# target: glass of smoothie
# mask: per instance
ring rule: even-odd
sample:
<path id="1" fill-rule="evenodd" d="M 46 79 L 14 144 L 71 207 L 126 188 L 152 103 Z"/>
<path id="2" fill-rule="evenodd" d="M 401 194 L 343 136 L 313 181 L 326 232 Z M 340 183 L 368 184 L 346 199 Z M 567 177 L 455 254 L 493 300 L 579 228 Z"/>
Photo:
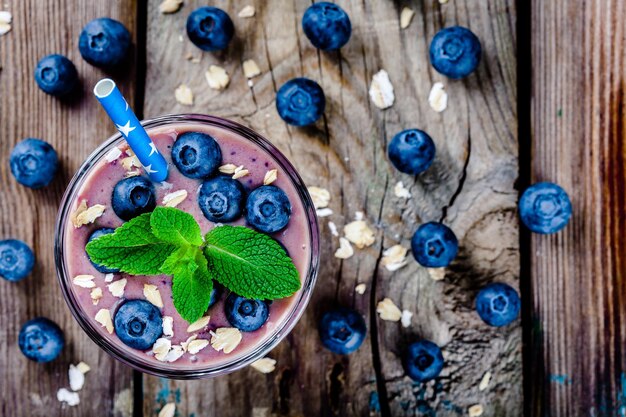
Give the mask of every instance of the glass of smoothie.
<path id="1" fill-rule="evenodd" d="M 88 157 L 70 182 L 62 200 L 56 224 L 55 255 L 57 273 L 63 294 L 76 320 L 95 343 L 117 359 L 140 371 L 164 377 L 186 379 L 217 376 L 234 371 L 262 358 L 288 334 L 304 311 L 315 283 L 319 260 L 319 231 L 314 207 L 306 188 L 294 167 L 270 142 L 248 128 L 228 120 L 204 115 L 187 114 L 158 117 L 141 123 L 169 166 L 169 175 L 166 181 L 158 183 L 151 182 L 121 134 L 114 135 Z M 285 250 L 299 273 L 301 289 L 289 297 L 270 301 L 244 299 L 215 284 L 208 310 L 199 321 L 190 324 L 178 314 L 172 299 L 172 277 L 167 275 L 131 276 L 92 262 L 84 248 L 90 240 L 112 232 L 125 223 L 119 207 L 125 202 L 112 202 L 114 190 L 121 182 L 146 183 L 148 191 L 134 194 L 129 198 L 153 200 L 152 205 L 174 207 L 192 215 L 199 225 L 203 234 L 223 224 L 250 226 L 243 214 L 222 223 L 214 218 L 211 210 L 220 210 L 220 201 L 209 200 L 203 184 L 207 179 L 195 179 L 183 174 L 173 159 L 172 150 L 178 138 L 197 135 L 209 135 L 219 146 L 222 158 L 219 170 L 211 177 L 233 179 L 239 183 L 238 188 L 247 196 L 260 187 L 270 185 L 283 191 L 290 203 L 288 222 L 281 230 L 269 233 Z M 138 314 L 143 319 L 131 323 L 126 332 L 135 332 L 155 342 L 151 347 L 132 345 L 115 327 L 128 314 Z M 245 320 L 238 321 L 231 316 L 234 310 Z"/>

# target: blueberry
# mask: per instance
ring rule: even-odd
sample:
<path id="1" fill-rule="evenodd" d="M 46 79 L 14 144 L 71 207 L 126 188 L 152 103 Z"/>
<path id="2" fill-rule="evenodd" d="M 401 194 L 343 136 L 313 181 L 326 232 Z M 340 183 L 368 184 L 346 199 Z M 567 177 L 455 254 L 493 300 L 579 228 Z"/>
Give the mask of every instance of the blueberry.
<path id="1" fill-rule="evenodd" d="M 35 260 L 33 252 L 27 244 L 22 241 L 13 239 L 0 240 L 0 277 L 13 282 L 20 281 L 30 274 L 34 266 Z"/>
<path id="2" fill-rule="evenodd" d="M 346 44 L 350 38 L 351 32 L 351 23 L 348 15 L 342 8 L 335 4 L 327 2 L 319 2 L 311 5 L 306 11 L 302 19 L 302 24 L 303 30 L 307 37 L 316 48 L 324 50 L 337 50 Z"/>
<path id="3" fill-rule="evenodd" d="M 431 165 L 435 156 L 435 145 L 429 134 L 417 129 L 409 129 L 400 132 L 394 136 L 388 146 L 388 155 L 391 162 L 395 168 L 404 173 L 412 175 L 416 175 L 428 169 Z"/>
<path id="4" fill-rule="evenodd" d="M 38 139 L 28 138 L 18 143 L 13 149 L 10 155 L 10 166 L 12 174 L 19 183 L 29 188 L 38 189 L 48 185 L 53 179 L 58 167 L 58 157 L 56 152 L 52 146 L 46 142 Z"/>
<path id="5" fill-rule="evenodd" d="M 222 155 L 220 147 L 213 137 L 207 134 L 196 132 L 186 132 L 178 136 L 173 146 L 171 151 L 173 163 L 184 176 L 195 179 L 201 179 L 206 178 L 214 174 L 221 163 L 222 159 Z"/>
<path id="6" fill-rule="evenodd" d="M 101 236 L 113 233 L 116 231 L 111 228 L 101 228 L 93 231 L 88 238 L 88 243 L 95 239 Z M 117 269 L 107 268 L 106 266 L 94 263 L 90 258 L 91 265 L 92 264 L 96 270 L 102 273 L 107 274 L 112 273 L 116 273 L 121 272 Z M 88 253 L 87 255 L 88 259 L 89 257 Z"/>
<path id="7" fill-rule="evenodd" d="M 49 362 L 58 357 L 65 344 L 64 336 L 62 331 L 57 324 L 46 318 L 39 317 L 26 322 L 21 328 L 18 339 L 18 345 L 23 354 L 29 359 L 36 362 Z"/>
<path id="8" fill-rule="evenodd" d="M 338 354 L 349 354 L 355 351 L 360 347 L 364 340 L 367 332 L 366 324 L 362 316 L 357 311 L 347 308 L 342 307 L 326 312 L 322 317 L 319 324 L 319 333 L 322 344 L 331 351 Z"/>
<path id="9" fill-rule="evenodd" d="M 154 186 L 149 180 L 144 177 L 136 176 L 121 180 L 115 185 L 112 195 L 112 207 L 115 213 L 123 220 L 127 221 L 141 214 L 153 211 L 156 206 L 156 198 Z"/>
<path id="10" fill-rule="evenodd" d="M 152 347 L 155 342 L 162 334 L 162 317 L 159 309 L 148 301 L 137 299 L 125 301 L 117 310 L 114 317 L 114 327 L 117 335 L 123 343 L 132 348 L 142 350 L 146 350 Z"/>
<path id="11" fill-rule="evenodd" d="M 221 297 L 223 290 L 222 286 L 217 283 L 214 282 L 210 297 L 209 306 L 210 307 L 214 305 Z"/>
<path id="12" fill-rule="evenodd" d="M 522 222 L 533 232 L 543 234 L 549 234 L 558 232 L 565 227 L 568 223 L 572 214 L 572 208 L 570 200 L 567 194 L 561 187 L 556 184 L 547 182 L 535 184 L 528 188 L 521 197 L 519 203 L 519 212 Z"/>
<path id="13" fill-rule="evenodd" d="M 475 34 L 468 29 L 460 26 L 456 26 L 443 29 L 438 32 L 431 41 L 429 53 L 432 66 L 440 73 L 452 79 L 458 79 L 466 77 L 475 70 L 479 63 L 481 58 L 481 45 L 479 40 Z"/>
<path id="14" fill-rule="evenodd" d="M 306 126 L 312 124 L 322 116 L 325 108 L 325 98 L 323 90 L 315 81 L 305 78 L 294 78 L 285 83 L 278 91 L 276 97 L 276 105 L 279 115 L 286 123 L 297 126 Z"/>
<path id="15" fill-rule="evenodd" d="M 198 203 L 205 217 L 212 222 L 232 222 L 241 216 L 245 198 L 245 190 L 240 182 L 229 177 L 217 177 L 212 179 L 204 181 L 200 188 L 198 195 Z"/>
<path id="16" fill-rule="evenodd" d="M 237 295 L 232 292 L 227 298 L 224 305 L 224 312 L 229 323 L 240 330 L 246 332 L 251 332 L 257 330 L 267 321 L 269 314 L 269 306 L 265 301 L 261 300 L 248 299 Z"/>
<path id="17" fill-rule="evenodd" d="M 444 267 L 448 266 L 456 256 L 458 251 L 458 241 L 453 231 L 443 224 L 435 222 L 430 222 L 421 225 L 417 230 L 412 238 L 411 243 L 412 252 L 415 258 L 420 265 L 431 268 Z"/>
<path id="18" fill-rule="evenodd" d="M 439 347 L 433 342 L 426 340 L 421 340 L 410 344 L 405 354 L 403 363 L 406 371 L 409 377 L 418 382 L 425 382 L 436 378 L 440 373 L 443 368 L 444 362 L 442 353 Z"/>
<path id="19" fill-rule="evenodd" d="M 79 41 L 79 50 L 83 58 L 92 65 L 105 68 L 112 68 L 122 63 L 126 57 L 130 48 L 131 36 L 126 27 L 118 21 L 108 18 L 98 18 L 87 23 L 80 34 Z"/>
<path id="20" fill-rule="evenodd" d="M 521 304 L 520 298 L 517 292 L 509 285 L 502 283 L 493 283 L 484 287 L 479 293 L 476 299 L 476 309 L 478 314 L 484 322 L 491 326 L 498 327 L 507 325 L 516 319 L 519 313 Z"/>
<path id="21" fill-rule="evenodd" d="M 228 14 L 219 8 L 206 6 L 207 7 L 201 7 L 193 11 L 189 16 L 186 23 L 186 28 L 189 39 L 199 48 L 206 51 L 211 51 L 222 50 L 226 48 L 233 37 L 234 33 L 234 25 Z"/>
<path id="22" fill-rule="evenodd" d="M 270 185 L 262 186 L 252 191 L 248 197 L 246 204 L 246 219 L 249 224 L 256 229 L 262 232 L 269 233 L 274 233 L 284 228 L 289 221 L 291 213 L 291 204 L 286 194 L 280 188 Z"/>
<path id="23" fill-rule="evenodd" d="M 78 86 L 78 73 L 73 63 L 65 56 L 57 54 L 52 54 L 41 59 L 36 66 L 34 74 L 35 80 L 40 89 L 46 93 L 55 96 L 64 96 L 72 92 Z"/>

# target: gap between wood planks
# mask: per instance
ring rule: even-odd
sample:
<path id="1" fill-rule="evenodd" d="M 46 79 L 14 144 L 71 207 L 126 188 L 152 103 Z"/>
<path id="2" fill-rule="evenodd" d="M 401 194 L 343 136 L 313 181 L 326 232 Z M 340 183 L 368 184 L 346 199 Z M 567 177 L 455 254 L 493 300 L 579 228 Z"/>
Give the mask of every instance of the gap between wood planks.
<path id="1" fill-rule="evenodd" d="M 135 82 L 134 111 L 140 121 L 144 119 L 145 84 L 147 69 L 147 34 L 148 2 L 140 0 L 136 2 L 137 6 L 136 13 L 136 41 L 135 62 L 136 60 Z M 133 369 L 133 417 L 143 417 L 143 400 L 144 396 L 143 389 L 143 374 L 139 371 Z"/>
<path id="2" fill-rule="evenodd" d="M 543 399 L 535 398 L 536 392 L 545 392 L 543 381 L 544 380 L 542 343 L 537 339 L 538 335 L 534 333 L 534 326 L 532 322 L 532 282 L 530 278 L 532 257 L 530 252 L 531 234 L 525 227 L 519 227 L 520 268 L 519 283 L 522 302 L 522 357 L 524 409 L 524 416 L 538 415 Z M 517 20 L 517 86 L 518 98 L 517 102 L 518 114 L 518 178 L 515 189 L 520 192 L 530 186 L 532 149 L 531 148 L 531 119 L 532 65 L 531 42 L 531 2 L 524 0 L 515 0 Z"/>

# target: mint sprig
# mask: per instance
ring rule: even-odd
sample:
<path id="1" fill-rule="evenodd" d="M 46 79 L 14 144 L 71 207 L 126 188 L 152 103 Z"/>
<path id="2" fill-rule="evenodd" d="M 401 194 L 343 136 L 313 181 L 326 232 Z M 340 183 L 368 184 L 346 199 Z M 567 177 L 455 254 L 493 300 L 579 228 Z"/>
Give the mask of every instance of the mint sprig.
<path id="1" fill-rule="evenodd" d="M 86 249 L 91 260 L 97 264 L 103 265 L 108 268 L 117 269 L 132 275 L 157 275 L 162 274 L 161 267 L 167 258 L 176 250 L 176 246 L 160 240 L 153 234 L 150 221 L 151 217 L 150 213 L 145 213 L 133 219 L 116 229 L 115 233 L 104 235 L 88 243 Z"/>
<path id="2" fill-rule="evenodd" d="M 206 244 L 204 252 L 217 281 L 234 292 L 246 298 L 255 298 L 274 299 L 287 297 L 297 291 L 300 287 L 297 270 L 283 248 L 271 237 L 242 226 L 221 226 L 212 230 L 205 236 Z"/>
<path id="3" fill-rule="evenodd" d="M 208 308 L 213 284 L 207 265 L 207 261 L 198 248 L 194 248 L 196 255 L 193 262 L 188 263 L 185 267 L 179 269 L 175 272 L 172 287 L 173 302 L 176 309 L 183 318 L 191 323 L 199 319 L 205 313 Z"/>
<path id="4" fill-rule="evenodd" d="M 180 246 L 190 245 L 195 246 L 201 246 L 203 242 L 199 225 L 190 214 L 175 208 L 164 207 L 160 207 L 153 211 L 150 217 L 150 223 L 153 235 L 163 241 Z"/>
<path id="5" fill-rule="evenodd" d="M 203 241 L 199 225 L 191 215 L 176 208 L 158 207 L 153 212 L 140 215 L 116 229 L 114 233 L 102 236 L 88 243 L 86 249 L 91 260 L 110 268 L 114 268 L 131 275 L 150 275 L 167 274 L 173 277 L 172 291 L 174 306 L 182 317 L 189 322 L 194 322 L 207 311 L 214 280 L 241 296 L 249 298 L 270 300 L 287 297 L 299 290 L 301 285 L 297 269 L 281 245 L 271 237 L 242 226 L 219 226 L 210 231 Z"/>

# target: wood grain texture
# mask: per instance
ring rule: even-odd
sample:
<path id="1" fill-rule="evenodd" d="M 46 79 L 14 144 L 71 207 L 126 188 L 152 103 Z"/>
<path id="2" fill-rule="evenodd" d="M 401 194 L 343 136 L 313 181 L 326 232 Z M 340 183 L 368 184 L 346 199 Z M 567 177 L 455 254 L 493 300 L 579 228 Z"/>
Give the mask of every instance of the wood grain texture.
<path id="1" fill-rule="evenodd" d="M 144 378 L 144 415 L 155 415 L 165 402 L 176 401 L 180 415 L 261 416 L 365 416 L 379 413 L 370 407 L 370 397 L 378 393 L 382 415 L 460 415 L 476 402 L 485 405 L 485 416 L 521 416 L 521 334 L 519 322 L 504 329 L 488 329 L 475 315 L 472 302 L 479 288 L 487 282 L 504 281 L 516 286 L 519 273 L 518 229 L 515 211 L 517 167 L 517 106 L 515 40 L 516 13 L 511 0 L 428 2 L 407 2 L 417 12 L 409 29 L 400 31 L 398 19 L 402 5 L 389 2 L 339 1 L 352 18 L 353 38 L 340 52 L 318 52 L 303 35 L 299 21 L 310 1 L 217 1 L 210 3 L 227 11 L 235 22 L 236 38 L 225 52 L 203 53 L 189 42 L 184 31 L 187 14 L 205 2 L 188 0 L 181 11 L 173 15 L 160 15 L 157 0 L 148 4 L 147 63 L 145 117 L 167 113 L 200 112 L 234 119 L 265 135 L 297 166 L 306 183 L 330 189 L 334 215 L 322 221 L 322 266 L 311 304 L 295 329 L 269 356 L 278 360 L 276 372 L 264 376 L 251 368 L 214 380 L 183 382 Z M 430 279 L 428 272 L 410 259 L 408 266 L 392 274 L 380 265 L 382 250 L 399 242 L 408 248 L 410 237 L 421 222 L 441 219 L 452 227 L 461 241 L 461 254 L 440 283 Z M 469 26 L 483 42 L 484 56 L 479 70 L 465 81 L 449 81 L 432 70 L 427 57 L 428 42 L 440 28 L 457 24 Z M 274 98 L 277 88 L 296 75 L 312 78 L 323 86 L 327 100 L 325 118 L 312 127 L 301 129 L 286 126 L 276 114 Z M 346 357 L 333 355 L 321 347 L 317 334 L 317 319 L 326 309 L 337 304 L 353 306 L 367 318 L 370 336 L 358 352 Z M 397 131 L 413 127 L 424 129 L 434 138 L 439 153 L 432 169 L 417 178 L 400 174 L 389 165 L 385 151 L 387 142 Z M 423 385 L 411 383 L 399 363 L 404 345 L 423 336 L 442 345 L 448 366 L 438 381 Z M 339 243 L 326 226 L 331 219 L 340 228 L 353 219 L 356 211 L 363 211 L 369 224 L 376 229 L 376 243 L 343 262 L 332 256 Z M 372 75 L 382 68 L 388 71 L 397 94 L 393 108 L 382 111 L 372 105 L 367 94 Z M 375 312 L 376 303 L 386 296 L 414 314 L 412 326 L 405 330 L 397 323 L 379 321 Z M 203 75 L 211 63 L 223 66 L 232 78 L 227 90 L 219 92 L 209 89 Z M 427 99 L 432 83 L 442 80 L 449 95 L 449 108 L 440 115 L 429 108 Z M 250 89 L 241 69 L 242 60 L 254 58 L 263 72 Z M 174 89 L 183 82 L 194 91 L 194 106 L 176 104 Z M 394 197 L 393 186 L 401 179 L 414 197 L 407 201 Z M 245 5 L 255 3 L 256 17 L 249 19 L 237 18 L 237 12 Z M 495 375 L 487 391 L 478 392 L 478 384 L 486 370 Z M 356 283 L 367 284 L 365 295 L 354 294 Z"/>
<path id="2" fill-rule="evenodd" d="M 18 283 L 0 282 L 0 415 L 23 416 L 128 416 L 132 409 L 132 371 L 107 355 L 92 342 L 73 319 L 62 297 L 57 281 L 53 258 L 54 222 L 61 197 L 70 178 L 87 155 L 115 131 L 91 93 L 92 87 L 104 74 L 81 59 L 77 46 L 78 38 L 83 25 L 93 18 L 107 16 L 120 20 L 134 33 L 135 23 L 135 1 L 45 1 L 7 0 L 0 9 L 13 13 L 12 31 L 0 39 L 0 162 L 0 238 L 16 238 L 24 240 L 33 248 L 37 258 L 36 266 L 31 276 Z M 32 190 L 20 186 L 11 175 L 8 162 L 10 152 L 15 144 L 26 137 L 36 137 L 51 142 L 60 156 L 61 168 L 53 183 L 44 190 Z M 18 334 L 23 322 L 38 316 L 48 317 L 58 323 L 65 332 L 66 346 L 60 358 L 49 364 L 43 365 L 28 361 L 20 352 L 17 345 Z M 75 98 L 63 102 L 46 95 L 38 89 L 32 75 L 38 60 L 49 53 L 60 53 L 69 57 L 76 65 L 82 82 L 81 93 Z M 83 360 L 93 367 L 80 394 L 82 403 L 71 409 L 57 401 L 56 393 L 59 388 L 68 386 L 68 365 Z M 129 99 L 133 98 L 134 71 L 132 58 L 126 76 L 117 78 L 122 89 Z"/>
<path id="3" fill-rule="evenodd" d="M 626 412 L 626 382 L 624 357 L 626 304 L 624 299 L 626 284 L 624 273 L 626 246 L 624 239 L 625 199 L 625 169 L 624 91 L 625 63 L 623 17 L 626 12 L 626 2 L 619 0 L 597 2 L 587 1 L 532 1 L 533 54 L 532 77 L 532 181 L 555 181 L 569 193 L 573 206 L 573 217 L 567 228 L 553 236 L 533 236 L 531 242 L 531 317 L 532 333 L 529 362 L 533 364 L 531 408 L 532 416 L 620 416 Z"/>

